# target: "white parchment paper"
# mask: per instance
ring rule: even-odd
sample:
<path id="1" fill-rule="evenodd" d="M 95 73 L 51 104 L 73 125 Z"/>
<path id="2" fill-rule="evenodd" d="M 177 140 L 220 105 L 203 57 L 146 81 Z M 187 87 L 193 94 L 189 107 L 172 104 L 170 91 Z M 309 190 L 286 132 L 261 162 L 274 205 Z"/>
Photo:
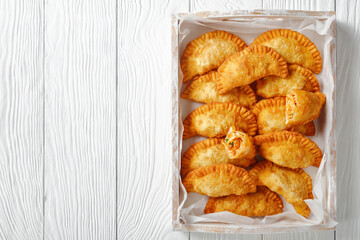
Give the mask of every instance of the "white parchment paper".
<path id="1" fill-rule="evenodd" d="M 234 214 L 227 212 L 223 212 L 204 215 L 204 208 L 209 197 L 193 193 L 187 194 L 182 184 L 180 182 L 180 204 L 178 215 L 182 223 L 222 223 L 240 225 L 245 228 L 251 228 L 263 226 L 272 227 L 308 226 L 322 224 L 330 228 L 337 224 L 330 216 L 329 211 L 330 207 L 329 200 L 329 185 L 328 160 L 333 157 L 330 147 L 330 134 L 333 124 L 334 87 L 333 70 L 331 67 L 330 42 L 334 40 L 330 32 L 330 26 L 335 19 L 335 16 L 328 18 L 317 18 L 302 16 L 291 17 L 281 16 L 277 17 L 271 16 L 240 16 L 208 18 L 201 18 L 193 16 L 185 16 L 179 21 L 178 38 L 179 59 L 180 58 L 187 44 L 192 40 L 207 32 L 217 30 L 224 30 L 232 33 L 240 37 L 249 45 L 259 35 L 268 30 L 281 28 L 285 28 L 297 31 L 305 35 L 316 45 L 320 52 L 323 62 L 323 68 L 320 74 L 316 75 L 319 82 L 321 91 L 327 96 L 326 103 L 319 118 L 315 121 L 316 127 L 316 135 L 310 138 L 317 143 L 324 155 L 320 168 L 310 167 L 304 169 L 311 177 L 313 181 L 313 188 L 314 200 L 305 200 L 312 211 L 307 219 L 297 214 L 292 205 L 288 203 L 282 197 L 284 204 L 283 213 L 277 215 L 271 216 L 251 218 Z M 182 121 L 191 112 L 202 104 L 182 99 L 179 96 L 186 86 L 182 84 L 182 75 L 180 70 L 178 85 L 178 96 L 180 107 L 180 117 Z M 179 140 L 181 155 L 193 144 L 204 139 L 203 137 L 194 137 L 183 141 Z M 181 139 L 183 127 L 181 120 L 179 123 L 180 134 L 179 139 Z M 180 180 L 180 171 L 176 172 Z"/>

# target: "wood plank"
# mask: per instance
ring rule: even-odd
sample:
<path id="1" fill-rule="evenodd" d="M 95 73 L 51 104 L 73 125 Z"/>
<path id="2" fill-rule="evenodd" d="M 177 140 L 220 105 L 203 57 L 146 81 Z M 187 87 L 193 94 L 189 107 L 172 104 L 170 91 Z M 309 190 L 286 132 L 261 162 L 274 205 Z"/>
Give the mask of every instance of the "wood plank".
<path id="1" fill-rule="evenodd" d="M 223 0 L 217 1 L 219 0 L 214 0 L 210 1 L 206 0 L 191 0 L 191 5 L 190 9 L 192 12 L 205 11 L 216 11 L 237 10 L 258 9 L 262 9 L 262 0 L 245 1 Z M 238 240 L 242 239 L 251 240 L 260 240 L 263 236 L 260 234 L 237 234 L 239 235 L 231 234 L 226 234 L 204 233 L 190 233 L 190 240 L 197 239 L 202 239 L 213 240 L 217 239 Z"/>
<path id="2" fill-rule="evenodd" d="M 360 84 L 359 80 L 360 72 L 359 66 L 360 56 L 360 50 L 359 46 L 360 36 L 360 21 L 359 17 L 360 11 L 360 5 L 359 1 L 353 0 L 345 1 L 336 1 L 337 21 L 337 89 L 336 93 L 337 101 L 337 163 L 338 168 L 337 181 L 337 196 L 338 210 L 337 215 L 339 224 L 336 231 L 337 239 L 360 239 L 360 184 L 360 177 L 358 172 L 360 168 L 359 158 L 360 154 L 359 141 L 360 143 L 360 127 L 358 123 L 360 116 L 360 111 L 358 104 L 360 101 Z"/>
<path id="3" fill-rule="evenodd" d="M 22 1 L 18 0 L 0 2 L 0 123 L 0 239 L 42 239 L 43 217 L 43 103 L 44 99 L 43 88 L 43 16 L 44 12 L 43 1 L 37 0 Z"/>
<path id="4" fill-rule="evenodd" d="M 298 10 L 302 10 L 325 11 L 334 11 L 334 2 L 325 0 L 317 1 L 312 1 L 308 0 L 304 1 L 300 0 L 294 0 L 290 1 L 284 0 L 263 0 L 263 9 L 275 9 Z M 329 240 L 334 239 L 334 230 L 330 231 L 316 231 L 312 232 L 290 233 L 284 234 L 264 235 L 264 240 L 268 240 L 297 239 L 320 239 Z"/>
<path id="5" fill-rule="evenodd" d="M 45 89 L 46 93 L 45 114 L 45 216 L 44 239 L 116 239 L 116 233 L 116 4 L 116 0 L 86 1 L 48 0 L 45 7 L 46 11 L 45 48 Z"/>
<path id="6" fill-rule="evenodd" d="M 171 37 L 170 18 L 170 12 L 186 12 L 189 8 L 189 1 L 139 1 L 126 0 L 118 2 L 118 106 L 118 177 L 118 207 L 117 211 L 118 225 L 118 239 L 188 239 L 188 233 L 172 231 L 172 198 L 171 185 L 172 181 L 171 140 L 171 92 L 171 54 L 170 41 Z"/>

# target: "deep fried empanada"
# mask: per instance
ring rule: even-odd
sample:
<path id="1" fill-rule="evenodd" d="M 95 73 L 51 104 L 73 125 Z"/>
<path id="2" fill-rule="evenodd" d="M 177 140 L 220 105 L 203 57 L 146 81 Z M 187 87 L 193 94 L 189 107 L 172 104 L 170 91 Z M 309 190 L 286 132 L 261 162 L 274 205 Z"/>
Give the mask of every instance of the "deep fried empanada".
<path id="1" fill-rule="evenodd" d="M 205 214 L 226 211 L 231 212 L 236 214 L 250 217 L 255 216 L 265 216 L 278 214 L 283 212 L 283 203 L 280 197 L 275 193 L 270 190 L 264 186 L 258 186 L 256 193 L 250 193 L 243 195 L 232 195 L 218 198 L 210 197 L 208 201 L 204 210 Z"/>
<path id="2" fill-rule="evenodd" d="M 285 58 L 288 63 L 294 64 L 298 64 L 304 67 L 309 69 L 316 74 L 320 73 L 322 66 L 322 62 L 321 58 L 320 53 L 314 43 L 313 43 L 306 37 L 302 34 L 288 29 L 278 29 L 265 32 L 256 38 L 251 45 L 262 45 L 270 47 L 274 49 Z"/>
<path id="3" fill-rule="evenodd" d="M 285 78 L 288 76 L 288 71 L 287 64 L 284 58 L 274 50 L 268 47 L 259 45 L 255 45 L 245 49 L 240 52 L 233 55 L 224 61 L 224 62 L 218 69 L 217 84 L 217 88 L 220 94 L 223 94 L 236 87 L 246 85 L 266 76 L 273 75 L 279 76 Z"/>
<path id="4" fill-rule="evenodd" d="M 322 153 L 319 147 L 314 142 L 302 135 L 298 133 L 285 131 L 280 131 L 282 132 L 277 132 L 260 135 L 254 137 L 255 145 L 258 145 L 258 153 L 264 157 L 264 158 L 281 166 L 292 168 L 303 168 L 307 167 L 311 165 L 319 167 L 322 159 Z"/>
<path id="5" fill-rule="evenodd" d="M 202 35 L 198 38 L 190 42 L 186 47 L 183 54 L 181 61 L 181 69 L 184 77 L 183 79 L 183 83 L 188 82 L 196 76 L 201 75 L 212 70 L 218 68 L 222 64 L 225 59 L 247 47 L 246 43 L 242 39 L 237 36 L 227 32 L 223 31 L 212 31 L 214 32 L 209 32 Z"/>
<path id="6" fill-rule="evenodd" d="M 310 176 L 304 172 L 301 168 L 297 169 L 292 169 L 279 166 L 271 162 L 267 161 L 262 161 L 255 165 L 253 169 L 251 169 L 249 173 L 250 177 L 254 179 L 257 185 L 265 185 L 271 190 L 283 196 L 287 202 L 291 203 L 294 207 L 297 213 L 305 217 L 308 217 L 310 210 L 304 201 L 306 199 L 313 199 L 312 190 L 312 181 Z"/>
<path id="7" fill-rule="evenodd" d="M 223 143 L 230 159 L 245 158 L 254 158 L 256 154 L 256 150 L 253 142 L 254 142 L 252 137 L 240 130 L 236 131 L 235 127 L 230 127 L 230 129 Z"/>
<path id="8" fill-rule="evenodd" d="M 183 184 L 187 191 L 188 192 L 196 192 L 203 195 L 207 195 L 211 197 L 218 197 L 225 196 L 233 194 L 240 195 L 256 191 L 256 186 L 254 180 L 250 178 L 248 173 L 245 169 L 235 166 L 231 164 L 217 164 L 211 166 L 199 168 L 190 172 L 183 181 Z"/>
<path id="9" fill-rule="evenodd" d="M 303 134 L 311 136 L 315 135 L 315 126 L 313 122 L 311 122 L 308 124 L 289 128 L 285 123 L 286 117 L 285 113 L 286 107 L 286 97 L 277 97 L 275 98 L 265 99 L 258 102 L 254 107 L 252 111 L 257 117 L 258 133 L 263 134 L 273 132 L 286 130 L 290 131 L 299 132 Z"/>
<path id="10" fill-rule="evenodd" d="M 326 100 L 325 94 L 318 92 L 314 93 L 302 90 L 292 90 L 287 93 L 286 99 L 286 125 L 291 126 L 305 124 L 314 120 L 320 115 L 320 111 Z"/>
<path id="11" fill-rule="evenodd" d="M 248 167 L 257 161 L 253 158 L 240 158 L 230 159 L 223 143 L 225 143 L 224 139 L 218 138 L 209 138 L 197 143 L 193 144 L 184 154 L 182 158 L 181 165 L 181 174 L 183 178 L 191 171 L 201 167 L 204 167 L 216 164 L 226 163 L 230 163 L 242 167 Z"/>
<path id="12" fill-rule="evenodd" d="M 268 98 L 280 96 L 286 96 L 287 92 L 292 89 L 300 89 L 312 92 L 317 92 L 320 90 L 318 81 L 314 74 L 309 70 L 298 65 L 294 64 L 289 66 L 289 76 L 286 78 L 282 78 L 275 76 L 268 76 L 261 79 L 256 82 L 256 86 L 257 88 L 256 93 L 264 98 Z"/>
<path id="13" fill-rule="evenodd" d="M 255 115 L 244 107 L 242 106 L 231 103 L 210 103 L 200 107 L 196 109 L 186 117 L 183 123 L 184 126 L 183 139 L 186 139 L 193 136 L 199 135 L 207 137 L 222 137 L 226 135 L 230 127 L 234 126 L 238 129 L 240 129 L 252 136 L 256 134 L 257 127 Z"/>
<path id="14" fill-rule="evenodd" d="M 246 85 L 232 89 L 232 90 L 225 94 L 221 95 L 218 93 L 216 85 L 216 77 L 217 73 L 213 71 L 197 78 L 186 87 L 181 96 L 182 98 L 195 101 L 204 103 L 217 102 L 230 102 L 244 106 L 249 109 L 251 109 L 257 101 L 255 93 L 249 85 Z"/>

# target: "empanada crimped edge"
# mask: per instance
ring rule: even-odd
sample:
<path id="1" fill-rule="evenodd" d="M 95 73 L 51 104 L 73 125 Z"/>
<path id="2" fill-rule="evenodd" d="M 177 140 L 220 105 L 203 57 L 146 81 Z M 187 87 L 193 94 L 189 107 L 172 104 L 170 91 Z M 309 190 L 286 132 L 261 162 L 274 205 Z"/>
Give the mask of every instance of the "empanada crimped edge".
<path id="1" fill-rule="evenodd" d="M 289 70 L 292 69 L 298 72 L 302 75 L 307 78 L 307 82 L 311 85 L 311 92 L 319 92 L 320 90 L 319 82 L 318 81 L 315 75 L 308 69 L 297 64 L 290 64 L 289 66 Z"/>
<path id="2" fill-rule="evenodd" d="M 302 34 L 298 32 L 293 31 L 289 29 L 274 29 L 276 30 L 271 30 L 263 33 L 256 38 L 251 44 L 251 45 L 260 44 L 263 42 L 273 39 L 279 36 L 288 37 L 290 37 L 296 40 L 300 45 L 305 47 L 311 52 L 313 57 L 315 61 L 315 66 L 313 70 L 313 72 L 317 74 L 320 73 L 322 66 L 322 61 L 320 53 L 315 44 L 308 39 L 307 37 Z"/>
<path id="3" fill-rule="evenodd" d="M 219 37 L 225 40 L 229 40 L 235 43 L 239 46 L 239 48 L 243 49 L 248 46 L 247 45 L 241 38 L 235 35 L 225 31 L 216 30 L 218 31 L 214 31 L 206 33 L 195 39 L 189 42 L 184 51 L 181 60 L 181 68 L 183 75 L 183 83 L 186 83 L 190 81 L 194 77 L 196 76 L 190 76 L 190 71 L 187 69 L 189 64 L 188 63 L 188 59 L 196 49 L 196 48 L 202 44 L 202 42 L 208 39 Z M 211 72 L 212 69 L 207 70 Z M 206 73 L 204 72 L 205 73 L 200 73 L 202 74 Z"/>
<path id="4" fill-rule="evenodd" d="M 309 150 L 315 158 L 315 162 L 314 162 L 313 166 L 318 167 L 319 167 L 323 156 L 321 149 L 318 147 L 316 143 L 312 141 L 308 138 L 299 133 L 286 131 L 281 131 L 277 132 L 274 132 L 261 135 L 258 135 L 254 137 L 254 141 L 255 145 L 260 145 L 264 143 L 271 142 L 290 141 L 288 142 L 298 143 L 304 148 L 309 149 Z"/>
<path id="5" fill-rule="evenodd" d="M 192 132 L 191 129 L 191 124 L 194 119 L 196 116 L 211 110 L 214 109 L 226 110 L 229 112 L 233 111 L 238 113 L 241 114 L 241 118 L 246 122 L 249 127 L 248 131 L 245 133 L 247 133 L 252 136 L 256 135 L 257 127 L 256 118 L 255 116 L 251 111 L 244 107 L 240 105 L 224 102 L 226 103 L 212 102 L 214 103 L 209 103 L 200 107 L 196 109 L 185 118 L 183 122 L 184 127 L 183 138 L 184 139 L 186 139 L 193 136 L 196 136 L 196 132 Z"/>

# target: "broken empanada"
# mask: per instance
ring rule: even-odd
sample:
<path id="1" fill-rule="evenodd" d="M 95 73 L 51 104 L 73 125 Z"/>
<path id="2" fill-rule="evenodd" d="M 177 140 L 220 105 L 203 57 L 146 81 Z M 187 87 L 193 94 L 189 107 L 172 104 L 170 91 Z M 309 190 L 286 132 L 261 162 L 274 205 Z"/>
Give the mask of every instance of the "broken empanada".
<path id="1" fill-rule="evenodd" d="M 284 78 L 288 77 L 288 70 L 286 61 L 281 55 L 271 48 L 269 47 L 258 45 L 254 45 L 243 50 L 233 55 L 224 61 L 224 62 L 218 69 L 217 84 L 217 88 L 220 94 L 223 94 L 236 87 L 246 85 L 266 76 L 275 75 Z"/>
<path id="2" fill-rule="evenodd" d="M 183 53 L 181 60 L 181 68 L 183 75 L 183 84 L 191 80 L 195 77 L 203 74 L 217 68 L 222 64 L 225 59 L 247 47 L 246 43 L 242 39 L 237 36 L 227 32 L 223 31 L 212 31 L 214 32 L 209 32 L 202 35 L 198 38 L 190 42 L 186 47 Z"/>
<path id="3" fill-rule="evenodd" d="M 256 134 L 257 127 L 255 115 L 244 107 L 242 106 L 231 103 L 210 103 L 200 107 L 196 109 L 186 117 L 183 123 L 184 127 L 183 138 L 184 139 L 198 135 L 209 137 L 222 137 L 226 135 L 229 130 L 230 126 L 234 126 L 238 129 L 240 129 L 252 136 Z"/>
<path id="4" fill-rule="evenodd" d="M 256 38 L 251 45 L 262 45 L 270 47 L 277 51 L 281 56 L 285 58 L 288 63 L 294 64 L 298 64 L 304 67 L 309 69 L 316 74 L 320 73 L 322 66 L 322 62 L 321 58 L 320 53 L 314 43 L 313 43 L 306 37 L 302 34 L 288 29 L 278 29 L 265 32 Z"/>
<path id="5" fill-rule="evenodd" d="M 261 134 L 286 130 L 291 131 L 299 132 L 303 134 L 311 136 L 315 135 L 315 126 L 313 122 L 311 122 L 308 124 L 294 127 L 290 127 L 286 126 L 285 122 L 286 118 L 285 112 L 286 108 L 286 97 L 277 97 L 275 98 L 265 99 L 258 102 L 254 107 L 252 111 L 257 117 L 258 133 Z"/>
<path id="6" fill-rule="evenodd" d="M 254 179 L 257 185 L 265 185 L 271 190 L 283 196 L 287 202 L 291 203 L 294 207 L 297 213 L 305 217 L 308 217 L 310 210 L 306 203 L 303 201 L 306 199 L 313 199 L 312 190 L 312 181 L 310 176 L 304 172 L 301 168 L 297 169 L 292 169 L 279 166 L 271 162 L 267 161 L 262 161 L 257 164 L 251 169 L 249 173 L 250 177 Z"/>
<path id="7" fill-rule="evenodd" d="M 236 131 L 235 127 L 230 127 L 230 129 L 223 143 L 230 159 L 245 158 L 254 158 L 256 154 L 256 150 L 253 142 L 254 142 L 252 137 L 240 130 Z"/>
<path id="8" fill-rule="evenodd" d="M 257 161 L 253 158 L 240 158 L 230 159 L 223 143 L 225 143 L 224 139 L 218 138 L 209 138 L 197 143 L 193 144 L 184 154 L 182 158 L 181 165 L 181 174 L 183 178 L 191 171 L 201 167 L 204 167 L 216 164 L 226 163 L 230 163 L 242 167 L 248 167 Z"/>
<path id="9" fill-rule="evenodd" d="M 216 85 L 216 77 L 217 73 L 214 71 L 208 73 L 197 78 L 186 87 L 181 96 L 182 98 L 195 101 L 204 103 L 217 102 L 230 102 L 244 106 L 249 109 L 251 109 L 257 101 L 255 93 L 249 85 L 246 85 L 232 89 L 232 90 L 225 94 L 221 95 L 218 93 Z"/>
<path id="10" fill-rule="evenodd" d="M 290 90 L 286 96 L 286 125 L 291 126 L 305 124 L 314 120 L 320 115 L 320 111 L 326 100 L 325 94 L 318 92 L 314 93 L 302 90 Z"/>
<path id="11" fill-rule="evenodd" d="M 183 179 L 183 184 L 187 191 L 188 192 L 196 192 L 203 195 L 207 195 L 211 197 L 218 197 L 225 196 L 233 194 L 240 195 L 256 191 L 256 186 L 254 180 L 250 178 L 248 173 L 245 169 L 235 166 L 231 164 L 217 164 L 212 166 L 204 167 L 192 171 Z"/>
<path id="12" fill-rule="evenodd" d="M 258 153 L 268 160 L 277 164 L 278 165 L 290 168 L 304 168 L 312 165 L 319 168 L 323 155 L 319 147 L 314 142 L 302 135 L 298 133 L 286 131 L 280 131 L 282 132 L 267 133 L 267 134 L 255 136 L 254 139 L 255 145 L 258 145 Z"/>
<path id="13" fill-rule="evenodd" d="M 256 82 L 256 86 L 257 88 L 256 93 L 264 98 L 268 98 L 281 96 L 285 96 L 289 90 L 296 89 L 300 89 L 312 92 L 317 92 L 320 90 L 318 81 L 314 74 L 309 70 L 298 65 L 293 64 L 289 66 L 289 76 L 286 78 L 282 78 L 275 76 L 268 76 L 261 79 Z"/>
<path id="14" fill-rule="evenodd" d="M 208 201 L 204 210 L 205 214 L 226 211 L 231 212 L 235 214 L 242 215 L 250 217 L 255 216 L 265 216 L 278 214 L 283 212 L 283 203 L 280 197 L 275 193 L 270 190 L 264 186 L 258 186 L 256 193 L 250 193 L 243 195 L 231 195 L 223 197 L 213 198 L 215 197 L 210 197 Z"/>

